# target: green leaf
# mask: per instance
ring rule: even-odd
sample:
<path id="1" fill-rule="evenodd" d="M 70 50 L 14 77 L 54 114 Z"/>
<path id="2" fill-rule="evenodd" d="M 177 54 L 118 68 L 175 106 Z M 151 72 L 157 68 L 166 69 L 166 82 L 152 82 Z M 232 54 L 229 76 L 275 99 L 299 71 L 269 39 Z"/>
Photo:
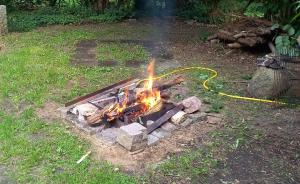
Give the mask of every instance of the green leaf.
<path id="1" fill-rule="evenodd" d="M 288 35 L 292 36 L 293 35 L 295 34 L 295 30 L 292 26 L 288 31 Z"/>
<path id="2" fill-rule="evenodd" d="M 291 28 L 293 27 L 289 24 L 286 25 L 284 25 L 282 29 L 285 31 L 287 31 Z"/>
<path id="3" fill-rule="evenodd" d="M 271 30 L 275 30 L 279 28 L 281 26 L 277 23 L 273 25 L 272 24 Z"/>
<path id="4" fill-rule="evenodd" d="M 277 36 L 275 40 L 275 44 L 278 45 L 282 45 L 283 43 L 283 36 Z"/>

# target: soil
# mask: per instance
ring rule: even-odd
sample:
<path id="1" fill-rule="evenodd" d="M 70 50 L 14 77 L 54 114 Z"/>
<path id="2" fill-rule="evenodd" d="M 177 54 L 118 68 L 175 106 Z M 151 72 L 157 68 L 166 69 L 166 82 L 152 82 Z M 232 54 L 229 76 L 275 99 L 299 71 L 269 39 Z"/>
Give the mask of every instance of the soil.
<path id="1" fill-rule="evenodd" d="M 222 121 L 212 124 L 208 122 L 201 121 L 185 128 L 181 128 L 174 131 L 170 137 L 162 139 L 159 143 L 153 146 L 146 148 L 140 152 L 129 152 L 124 148 L 116 144 L 110 145 L 97 139 L 93 136 L 88 136 L 84 133 L 78 130 L 75 130 L 79 135 L 85 139 L 89 140 L 92 144 L 91 151 L 92 149 L 92 157 L 98 160 L 105 160 L 116 165 L 119 165 L 124 172 L 129 173 L 142 174 L 148 166 L 152 164 L 156 164 L 165 159 L 171 155 L 177 154 L 183 151 L 192 146 L 201 146 L 202 142 L 200 141 L 210 132 L 221 126 L 222 126 Z"/>

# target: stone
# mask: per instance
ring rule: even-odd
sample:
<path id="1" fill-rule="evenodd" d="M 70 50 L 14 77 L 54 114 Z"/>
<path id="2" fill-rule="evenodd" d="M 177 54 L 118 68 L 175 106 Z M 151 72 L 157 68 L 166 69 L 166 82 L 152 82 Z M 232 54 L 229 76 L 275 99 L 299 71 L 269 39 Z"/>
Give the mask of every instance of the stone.
<path id="1" fill-rule="evenodd" d="M 7 17 L 6 6 L 4 5 L 0 5 L 0 35 L 4 35 L 7 34 L 8 30 L 7 25 Z"/>
<path id="2" fill-rule="evenodd" d="M 219 124 L 222 120 L 222 118 L 220 117 L 212 116 L 208 116 L 207 118 L 207 122 L 210 124 L 214 124 L 215 125 Z"/>
<path id="3" fill-rule="evenodd" d="M 203 112 L 199 113 L 189 114 L 187 116 L 188 118 L 193 120 L 193 123 L 197 123 L 202 121 L 206 121 L 207 119 L 207 113 Z"/>
<path id="4" fill-rule="evenodd" d="M 70 108 L 65 107 L 61 107 L 57 109 L 58 113 L 59 111 L 60 117 L 61 118 L 65 119 L 67 116 L 69 109 Z"/>
<path id="5" fill-rule="evenodd" d="M 279 69 L 275 70 L 270 68 L 262 67 L 258 67 L 258 68 L 254 75 L 250 81 L 247 88 L 247 92 L 253 97 L 257 98 L 261 98 L 272 99 L 277 97 L 285 91 L 290 87 L 289 80 L 289 75 L 286 70 Z"/>
<path id="6" fill-rule="evenodd" d="M 193 120 L 188 118 L 188 119 L 185 120 L 181 125 L 182 127 L 186 127 L 193 123 L 194 121 Z"/>
<path id="7" fill-rule="evenodd" d="M 148 135 L 147 134 L 147 129 L 143 126 L 141 124 L 134 122 L 136 123 L 134 123 L 127 125 L 121 127 L 119 133 L 117 137 L 117 142 L 128 150 L 131 151 L 135 151 L 139 149 L 145 148 L 147 144 Z"/>
<path id="8" fill-rule="evenodd" d="M 149 135 L 152 135 L 159 138 L 165 138 L 170 136 L 171 135 L 170 132 L 168 132 L 160 128 L 159 128 L 155 130 Z"/>
<path id="9" fill-rule="evenodd" d="M 178 125 L 179 124 L 185 120 L 186 118 L 186 113 L 183 111 L 179 111 L 179 112 L 175 114 L 175 115 L 171 117 L 171 122 Z"/>
<path id="10" fill-rule="evenodd" d="M 148 137 L 148 141 L 147 145 L 150 146 L 156 145 L 159 141 L 160 139 L 157 137 L 151 134 L 149 134 Z"/>
<path id="11" fill-rule="evenodd" d="M 103 130 L 99 133 L 98 133 L 96 137 L 99 138 L 105 143 L 109 145 L 111 145 L 115 143 L 116 143 L 118 134 L 119 134 L 119 128 L 114 128 L 115 127 L 111 128 L 108 128 Z"/>
<path id="12" fill-rule="evenodd" d="M 161 129 L 162 129 L 168 132 L 172 132 L 177 129 L 177 126 L 169 122 L 164 123 L 161 127 Z"/>
<path id="13" fill-rule="evenodd" d="M 191 96 L 193 97 L 190 97 L 182 101 L 182 103 L 184 106 L 185 107 L 184 112 L 188 113 L 190 113 L 188 114 L 193 113 L 200 110 L 202 103 L 200 99 L 195 96 Z"/>

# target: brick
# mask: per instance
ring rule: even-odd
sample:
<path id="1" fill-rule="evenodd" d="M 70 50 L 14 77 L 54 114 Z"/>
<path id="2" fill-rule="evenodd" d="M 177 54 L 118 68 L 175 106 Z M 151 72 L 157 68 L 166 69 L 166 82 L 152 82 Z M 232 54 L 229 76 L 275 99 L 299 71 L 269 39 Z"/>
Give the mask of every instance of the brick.
<path id="1" fill-rule="evenodd" d="M 168 132 L 172 132 L 177 129 L 177 126 L 169 122 L 164 123 L 161 127 L 161 129 L 162 129 Z"/>
<path id="2" fill-rule="evenodd" d="M 138 123 L 134 123 L 124 126 L 121 127 L 119 133 L 117 137 L 117 142 L 128 150 L 131 151 L 136 151 L 136 150 L 144 148 L 147 144 L 147 137 L 148 139 L 147 133 L 147 129 L 143 126 Z"/>

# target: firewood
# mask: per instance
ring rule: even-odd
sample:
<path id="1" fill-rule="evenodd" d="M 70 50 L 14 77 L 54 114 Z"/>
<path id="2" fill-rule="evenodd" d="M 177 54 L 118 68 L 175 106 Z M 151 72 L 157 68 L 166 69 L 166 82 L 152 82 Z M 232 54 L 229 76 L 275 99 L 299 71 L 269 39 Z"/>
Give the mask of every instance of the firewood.
<path id="1" fill-rule="evenodd" d="M 218 38 L 221 40 L 232 42 L 236 41 L 236 40 L 233 36 L 233 34 L 229 32 L 224 30 L 220 30 L 217 34 Z"/>
<path id="2" fill-rule="evenodd" d="M 165 90 L 175 85 L 182 83 L 184 81 L 184 77 L 183 76 L 179 76 L 174 79 L 166 82 L 165 83 L 154 87 L 155 88 L 161 91 Z"/>
<path id="3" fill-rule="evenodd" d="M 235 49 L 242 48 L 243 46 L 243 45 L 237 42 L 232 43 L 228 44 L 227 43 L 228 48 Z"/>
<path id="4" fill-rule="evenodd" d="M 245 32 L 244 31 L 239 33 L 234 35 L 233 37 L 237 39 L 243 37 L 256 37 L 257 35 L 255 33 Z"/>
<path id="5" fill-rule="evenodd" d="M 252 47 L 258 44 L 261 44 L 265 42 L 265 40 L 263 38 L 259 37 L 249 37 L 245 38 L 239 38 L 238 41 L 240 43 L 247 46 Z"/>
<path id="6" fill-rule="evenodd" d="M 210 41 L 218 38 L 217 34 L 215 34 L 213 35 L 208 37 L 207 40 L 208 41 Z"/>

